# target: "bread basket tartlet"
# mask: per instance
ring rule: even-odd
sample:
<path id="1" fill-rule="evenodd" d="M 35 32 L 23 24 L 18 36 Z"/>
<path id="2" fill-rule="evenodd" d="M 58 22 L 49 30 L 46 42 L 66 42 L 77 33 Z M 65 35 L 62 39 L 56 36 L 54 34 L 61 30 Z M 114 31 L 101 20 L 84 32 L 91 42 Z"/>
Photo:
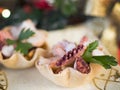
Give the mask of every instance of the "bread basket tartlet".
<path id="1" fill-rule="evenodd" d="M 34 66 L 35 62 L 38 58 L 38 57 L 44 53 L 43 50 L 43 49 L 47 49 L 46 43 L 47 33 L 45 30 L 37 30 L 31 20 L 28 20 L 24 21 L 21 25 L 14 27 L 16 26 L 13 26 L 7 27 L 0 31 L 0 37 L 1 41 L 0 39 L 1 44 L 0 49 L 1 47 L 0 54 L 0 63 L 4 66 L 8 68 L 15 69 L 19 69 L 28 68 Z M 11 42 L 9 46 L 7 43 L 7 39 L 9 39 L 9 41 L 16 42 L 15 44 L 11 44 Z M 20 38 L 20 35 L 21 33 L 22 37 L 21 41 L 17 38 Z M 32 36 L 28 36 L 29 33 Z M 23 34 L 25 35 L 27 36 L 23 36 Z M 27 44 L 28 46 L 25 45 Z M 24 53 L 25 51 L 25 55 Z M 23 39 L 24 38 L 26 39 Z M 29 49 L 26 49 L 27 48 Z"/>

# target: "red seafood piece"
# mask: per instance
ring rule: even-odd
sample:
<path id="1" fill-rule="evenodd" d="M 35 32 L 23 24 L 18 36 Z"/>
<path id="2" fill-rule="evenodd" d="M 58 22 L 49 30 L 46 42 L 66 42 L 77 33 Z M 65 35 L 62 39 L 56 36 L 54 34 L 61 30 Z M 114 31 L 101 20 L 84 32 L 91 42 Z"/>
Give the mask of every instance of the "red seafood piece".
<path id="1" fill-rule="evenodd" d="M 3 42 L 7 39 L 12 39 L 13 38 L 9 32 L 7 31 L 0 31 L 0 41 L 4 41 Z"/>
<path id="2" fill-rule="evenodd" d="M 83 36 L 81 40 L 80 39 L 80 44 L 83 44 L 88 41 L 88 37 L 87 36 Z"/>
<path id="3" fill-rule="evenodd" d="M 84 74 L 88 74 L 91 70 L 89 64 L 85 62 L 85 59 L 84 61 L 82 57 L 77 57 L 75 63 L 74 68 L 78 70 L 79 71 Z"/>
<path id="4" fill-rule="evenodd" d="M 82 45 L 78 45 L 76 49 L 75 47 L 72 51 L 70 51 L 66 54 L 59 60 L 56 62 L 56 65 L 59 66 L 65 66 L 70 64 L 74 62 L 72 61 L 75 61 L 75 58 L 78 57 L 79 57 L 83 54 L 84 50 L 84 46 Z"/>
<path id="5" fill-rule="evenodd" d="M 62 57 L 71 50 L 76 47 L 75 43 L 69 42 L 66 40 L 62 40 L 64 41 L 57 43 L 59 44 L 54 45 L 54 48 L 53 46 L 52 51 L 53 55 L 61 58 Z"/>
<path id="6" fill-rule="evenodd" d="M 7 31 L 0 31 L 0 51 L 5 44 L 7 42 L 4 40 L 8 39 L 12 39 L 12 38 L 11 34 Z"/>

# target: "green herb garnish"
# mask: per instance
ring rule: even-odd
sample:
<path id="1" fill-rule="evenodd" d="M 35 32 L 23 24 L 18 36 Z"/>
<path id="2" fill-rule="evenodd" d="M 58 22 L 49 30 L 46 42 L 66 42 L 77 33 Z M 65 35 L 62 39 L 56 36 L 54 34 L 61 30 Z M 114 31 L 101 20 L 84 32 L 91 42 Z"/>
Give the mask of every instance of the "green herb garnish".
<path id="1" fill-rule="evenodd" d="M 89 44 L 89 45 L 82 56 L 82 57 L 86 62 L 91 63 L 96 63 L 101 65 L 106 69 L 110 69 L 112 65 L 113 66 L 116 66 L 117 64 L 117 63 L 114 57 L 112 56 L 107 55 L 99 56 L 92 56 L 92 51 L 97 48 L 98 44 L 98 41 L 95 41 Z"/>
<path id="2" fill-rule="evenodd" d="M 15 45 L 16 46 L 15 49 L 17 51 L 19 51 L 25 55 L 27 54 L 30 48 L 32 48 L 32 44 L 31 44 L 27 42 L 23 42 L 23 40 L 25 40 L 29 38 L 30 37 L 35 34 L 34 32 L 29 29 L 25 30 L 26 29 L 22 29 L 22 31 L 21 31 L 19 36 L 17 40 L 15 40 L 7 39 L 6 41 L 8 45 Z"/>

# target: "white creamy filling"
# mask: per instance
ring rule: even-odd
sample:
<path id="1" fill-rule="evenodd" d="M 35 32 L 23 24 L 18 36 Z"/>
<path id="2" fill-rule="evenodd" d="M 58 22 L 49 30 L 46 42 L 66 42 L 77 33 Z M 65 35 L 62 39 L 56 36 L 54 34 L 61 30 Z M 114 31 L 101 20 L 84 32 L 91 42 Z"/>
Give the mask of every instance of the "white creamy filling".
<path id="1" fill-rule="evenodd" d="M 100 56 L 104 55 L 103 51 L 98 49 L 94 49 L 96 50 L 93 50 L 92 55 L 95 56 Z"/>
<path id="2" fill-rule="evenodd" d="M 75 44 L 72 43 L 65 46 L 66 53 L 67 52 L 68 52 L 72 50 L 72 49 L 76 47 Z"/>
<path id="3" fill-rule="evenodd" d="M 10 31 L 12 35 L 14 38 L 15 39 L 17 39 L 19 36 L 21 31 L 24 29 L 27 30 L 25 29 L 29 29 L 34 32 L 36 31 L 36 29 L 34 24 L 31 20 L 27 19 L 29 20 L 26 20 L 23 22 L 22 23 L 20 26 L 16 27 L 12 27 L 12 29 Z"/>
<path id="4" fill-rule="evenodd" d="M 42 46 L 45 41 L 45 36 L 41 33 L 38 31 L 37 33 L 37 31 L 34 33 L 36 34 L 31 37 L 27 39 L 27 42 L 31 43 L 32 45 L 37 47 Z"/>
<path id="5" fill-rule="evenodd" d="M 65 50 L 67 52 L 71 51 L 72 49 L 76 47 L 75 43 L 69 42 L 65 40 L 61 42 L 60 41 L 60 45 L 62 45 L 62 46 Z"/>
<path id="6" fill-rule="evenodd" d="M 14 50 L 14 46 L 12 45 L 8 45 L 10 46 L 5 45 L 5 47 L 4 45 L 1 51 L 4 56 L 9 57 L 13 54 Z"/>
<path id="7" fill-rule="evenodd" d="M 35 25 L 32 21 L 28 19 L 29 20 L 26 20 L 23 22 L 22 23 L 19 27 L 20 30 L 24 28 L 27 29 L 31 29 L 32 31 L 36 31 Z"/>

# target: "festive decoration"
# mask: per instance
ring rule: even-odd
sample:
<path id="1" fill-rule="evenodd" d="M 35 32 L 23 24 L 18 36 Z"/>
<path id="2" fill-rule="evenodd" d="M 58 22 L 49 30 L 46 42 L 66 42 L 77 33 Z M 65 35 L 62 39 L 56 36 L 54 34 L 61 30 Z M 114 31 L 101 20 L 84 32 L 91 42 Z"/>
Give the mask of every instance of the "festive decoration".
<path id="1" fill-rule="evenodd" d="M 54 2 L 52 2 L 49 0 L 35 0 L 27 1 L 29 0 L 24 0 L 24 5 L 23 3 L 22 8 L 20 7 L 16 7 L 15 11 L 13 11 L 10 17 L 11 18 L 6 19 L 7 23 L 5 21 L 4 25 L 6 26 L 7 25 L 12 25 L 16 24 L 14 25 L 21 23 L 23 20 L 30 19 L 36 24 L 37 28 L 41 28 L 49 30 L 59 29 L 64 27 L 68 24 L 67 23 L 69 17 L 77 12 L 77 0 L 54 0 Z"/>
<path id="2" fill-rule="evenodd" d="M 39 9 L 42 10 L 43 10 L 47 11 L 52 10 L 53 6 L 49 4 L 46 0 L 38 0 L 34 2 L 34 6 Z"/>

